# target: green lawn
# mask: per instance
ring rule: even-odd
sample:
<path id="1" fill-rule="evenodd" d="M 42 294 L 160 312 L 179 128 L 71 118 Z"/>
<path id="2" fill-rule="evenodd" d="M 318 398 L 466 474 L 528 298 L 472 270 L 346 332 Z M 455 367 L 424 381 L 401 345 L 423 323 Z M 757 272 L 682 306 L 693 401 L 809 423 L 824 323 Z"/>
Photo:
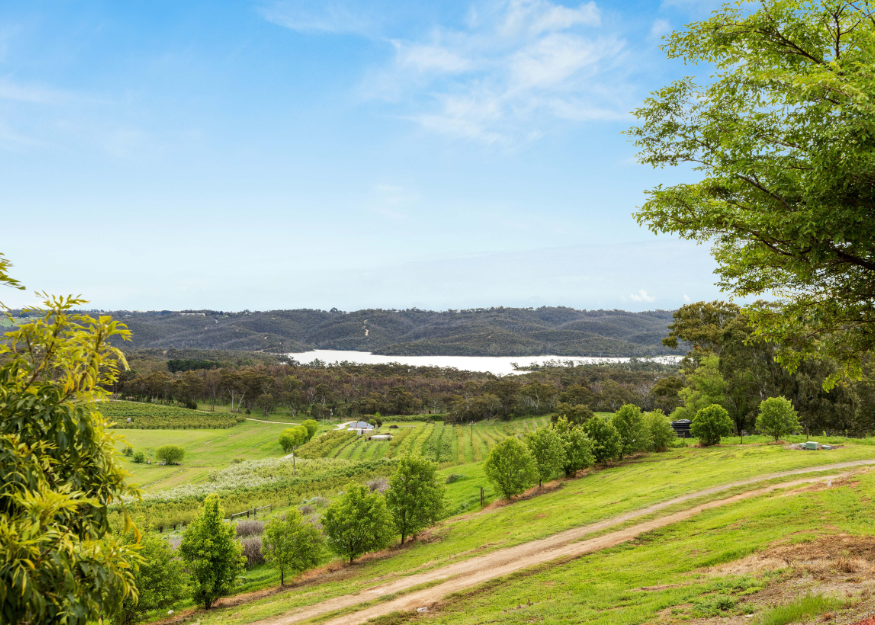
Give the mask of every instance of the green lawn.
<path id="1" fill-rule="evenodd" d="M 704 488 L 767 473 L 857 459 L 875 459 L 875 447 L 868 445 L 851 445 L 833 452 L 809 453 L 762 445 L 748 447 L 682 448 L 663 454 L 653 454 L 623 465 L 600 471 L 568 483 L 560 490 L 489 512 L 444 521 L 435 531 L 440 540 L 418 543 L 397 551 L 392 557 L 363 563 L 352 568 L 343 580 L 325 582 L 317 587 L 260 600 L 234 609 L 234 618 L 230 619 L 231 612 L 219 612 L 202 618 L 200 623 L 244 623 L 357 590 L 413 572 L 419 572 L 501 548 L 544 537 L 566 529 L 591 523 Z M 468 477 L 448 486 L 449 505 L 464 508 L 479 507 L 479 485 L 487 485 L 479 464 L 445 469 L 441 474 L 460 473 Z M 488 490 L 489 499 L 495 496 Z"/>
<path id="2" fill-rule="evenodd" d="M 136 450 L 143 450 L 154 464 L 137 464 L 124 457 L 125 468 L 135 476 L 131 481 L 152 491 L 189 482 L 201 482 L 210 470 L 226 467 L 236 459 L 251 460 L 285 456 L 278 442 L 279 434 L 287 426 L 246 421 L 232 428 L 221 430 L 216 429 L 166 430 L 138 430 L 130 429 L 118 431 L 121 439 L 117 445 L 119 451 L 129 444 Z M 159 466 L 155 463 L 154 450 L 165 444 L 179 444 L 187 451 L 182 466 Z"/>

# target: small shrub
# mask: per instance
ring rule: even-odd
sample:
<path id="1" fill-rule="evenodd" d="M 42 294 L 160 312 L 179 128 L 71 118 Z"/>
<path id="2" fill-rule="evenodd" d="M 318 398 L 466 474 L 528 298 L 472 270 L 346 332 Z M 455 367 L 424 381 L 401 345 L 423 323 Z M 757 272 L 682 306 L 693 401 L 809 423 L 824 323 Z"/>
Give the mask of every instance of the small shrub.
<path id="1" fill-rule="evenodd" d="M 246 559 L 246 566 L 248 570 L 265 562 L 262 552 L 262 540 L 260 536 L 246 538 L 241 541 L 243 555 Z"/>
<path id="2" fill-rule="evenodd" d="M 389 486 L 389 481 L 384 477 L 379 477 L 366 482 L 370 492 L 378 492 L 381 494 L 385 493 Z"/>
<path id="3" fill-rule="evenodd" d="M 263 533 L 265 524 L 264 522 L 255 520 L 244 520 L 238 522 L 236 526 L 236 535 L 238 538 L 243 537 L 259 536 Z"/>
<path id="4" fill-rule="evenodd" d="M 844 602 L 836 598 L 808 594 L 803 597 L 798 598 L 786 605 L 775 607 L 767 611 L 756 621 L 757 625 L 785 625 L 789 623 L 797 622 L 809 616 L 818 615 L 843 606 Z"/>
<path id="5" fill-rule="evenodd" d="M 132 458 L 133 462 L 137 463 L 141 463 L 145 462 L 145 455 L 143 451 L 136 451 L 135 453 L 134 451 Z"/>
<path id="6" fill-rule="evenodd" d="M 127 445 L 123 451 L 123 455 L 127 457 L 129 457 L 133 455 L 134 451 L 132 447 Z"/>
<path id="7" fill-rule="evenodd" d="M 734 429 L 733 421 L 726 410 L 718 404 L 713 404 L 698 411 L 692 421 L 690 434 L 699 439 L 701 446 L 712 446 L 720 443 L 722 437 L 731 435 Z"/>
<path id="8" fill-rule="evenodd" d="M 735 607 L 736 601 L 732 596 L 720 594 L 703 597 L 693 601 L 693 615 L 700 617 L 712 617 L 720 615 L 720 613 L 731 609 Z"/>
<path id="9" fill-rule="evenodd" d="M 315 511 L 314 507 L 308 504 L 306 505 L 301 506 L 297 509 L 301 512 L 301 514 L 305 516 L 313 514 Z"/>
<path id="10" fill-rule="evenodd" d="M 445 481 L 446 484 L 451 484 L 455 482 L 463 480 L 468 479 L 468 476 L 456 474 L 450 474 Z"/>
<path id="11" fill-rule="evenodd" d="M 159 447 L 156 451 L 156 455 L 157 459 L 166 462 L 166 464 L 180 464 L 184 457 L 185 451 L 181 446 L 169 444 Z"/>
<path id="12" fill-rule="evenodd" d="M 327 506 L 329 502 L 327 498 L 319 496 L 310 499 L 309 503 L 317 508 L 323 508 Z"/>

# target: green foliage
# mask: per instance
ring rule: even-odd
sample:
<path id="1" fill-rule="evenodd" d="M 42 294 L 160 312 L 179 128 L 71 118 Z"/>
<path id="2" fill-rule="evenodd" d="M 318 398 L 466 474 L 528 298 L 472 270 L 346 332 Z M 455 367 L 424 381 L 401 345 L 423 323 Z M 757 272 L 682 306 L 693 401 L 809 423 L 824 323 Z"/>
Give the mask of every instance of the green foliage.
<path id="1" fill-rule="evenodd" d="M 594 417 L 594 413 L 588 405 L 564 403 L 559 403 L 556 408 L 554 413 L 551 418 L 551 422 L 555 423 L 561 418 L 565 418 L 569 423 L 581 425 Z"/>
<path id="2" fill-rule="evenodd" d="M 782 437 L 792 432 L 800 427 L 797 414 L 791 402 L 783 397 L 772 397 L 760 402 L 759 413 L 756 422 L 757 430 L 774 437 L 776 442 Z"/>
<path id="3" fill-rule="evenodd" d="M 677 436 L 671 425 L 670 421 L 661 410 L 655 410 L 644 414 L 644 423 L 649 435 L 650 450 L 658 452 L 666 451 L 677 439 Z"/>
<path id="4" fill-rule="evenodd" d="M 759 302 L 747 307 L 758 336 L 778 346 L 778 360 L 794 371 L 803 360 L 832 357 L 843 366 L 826 381 L 829 387 L 843 374 L 860 375 L 863 356 L 875 348 L 875 308 L 872 304 L 875 246 L 871 225 L 873 154 L 871 134 L 875 119 L 870 99 L 875 87 L 870 67 L 875 37 L 875 23 L 870 5 L 839 1 L 766 0 L 757 4 L 725 4 L 704 21 L 695 22 L 672 34 L 664 48 L 669 57 L 714 68 L 704 86 L 689 76 L 659 90 L 635 113 L 642 125 L 629 131 L 639 149 L 639 161 L 657 167 L 691 164 L 703 175 L 701 182 L 654 188 L 636 218 L 654 231 L 711 243 L 722 288 L 737 297 L 778 293 L 778 302 Z"/>
<path id="5" fill-rule="evenodd" d="M 565 464 L 565 452 L 562 440 L 554 428 L 543 427 L 525 434 L 524 441 L 535 463 L 538 474 L 538 483 L 540 487 L 544 481 L 548 481 L 560 471 L 562 470 Z"/>
<path id="6" fill-rule="evenodd" d="M 319 562 L 325 538 L 316 526 L 304 520 L 300 512 L 296 508 L 285 513 L 283 518 L 275 517 L 265 526 L 262 538 L 262 552 L 267 563 L 280 572 L 282 587 L 285 574 L 297 575 L 316 566 Z"/>
<path id="7" fill-rule="evenodd" d="M 352 562 L 362 554 L 384 548 L 390 543 L 394 535 L 393 519 L 383 496 L 377 492 L 370 493 L 367 487 L 350 482 L 344 495 L 328 507 L 322 520 L 323 526 L 327 536 L 329 547 L 336 553 Z"/>
<path id="8" fill-rule="evenodd" d="M 146 459 L 144 452 L 140 450 L 137 451 L 132 454 L 132 461 L 135 463 L 144 463 Z"/>
<path id="9" fill-rule="evenodd" d="M 139 544 L 141 561 L 134 564 L 134 581 L 139 592 L 138 600 L 132 597 L 126 598 L 119 616 L 120 623 L 127 625 L 145 620 L 147 614 L 152 611 L 171 608 L 189 595 L 189 578 L 180 561 L 166 540 L 154 532 L 148 531 L 143 534 Z M 131 544 L 136 542 L 132 532 L 125 535 L 125 544 Z"/>
<path id="10" fill-rule="evenodd" d="M 538 470 L 534 459 L 526 446 L 515 437 L 508 437 L 492 448 L 483 466 L 484 473 L 504 498 L 508 499 L 525 491 L 539 478 Z"/>
<path id="11" fill-rule="evenodd" d="M 189 409 L 176 406 L 125 401 L 108 401 L 100 403 L 99 410 L 107 419 L 113 422 L 111 427 L 115 429 L 221 429 L 230 428 L 245 420 L 245 417 L 226 414 L 195 412 Z"/>
<path id="12" fill-rule="evenodd" d="M 625 404 L 614 414 L 611 420 L 620 438 L 620 457 L 650 448 L 649 432 L 639 407 L 631 404 Z"/>
<path id="13" fill-rule="evenodd" d="M 707 354 L 701 358 L 701 362 L 694 372 L 687 376 L 687 386 L 679 391 L 679 395 L 684 403 L 683 407 L 678 407 L 671 415 L 672 420 L 688 419 L 693 420 L 698 411 L 713 404 L 723 405 L 726 401 L 726 385 L 723 377 L 719 370 L 719 358 L 713 354 Z"/>
<path id="14" fill-rule="evenodd" d="M 301 425 L 306 428 L 307 432 L 307 441 L 310 441 L 319 428 L 318 422 L 312 419 L 309 419 L 304 421 Z"/>
<path id="15" fill-rule="evenodd" d="M 390 478 L 389 489 L 385 496 L 386 503 L 393 517 L 396 530 L 400 533 L 402 545 L 408 536 L 414 536 L 419 532 L 437 521 L 443 513 L 445 506 L 444 498 L 445 488 L 438 479 L 436 464 L 417 456 L 406 455 L 400 459 L 397 469 Z"/>
<path id="16" fill-rule="evenodd" d="M 799 597 L 784 605 L 772 607 L 766 611 L 755 621 L 756 625 L 785 625 L 798 622 L 808 617 L 820 615 L 824 613 L 844 606 L 845 602 L 838 598 L 827 596 L 806 594 L 805 596 Z"/>
<path id="17" fill-rule="evenodd" d="M 287 453 L 306 442 L 309 437 L 307 429 L 304 426 L 300 425 L 295 427 L 284 429 L 279 438 L 279 442 L 285 452 Z"/>
<path id="18" fill-rule="evenodd" d="M 127 338 L 125 327 L 105 316 L 97 318 L 69 312 L 85 303 L 84 299 L 46 297 L 43 308 L 28 309 L 31 320 L 7 335 L 0 349 L 0 512 L 0 623 L 63 623 L 81 625 L 118 612 L 125 597 L 137 598 L 131 564 L 138 561 L 134 548 L 109 534 L 108 504 L 138 493 L 129 487 L 115 450 L 117 438 L 107 429 L 93 402 L 104 399 L 102 387 L 114 384 L 118 365 L 126 365 L 123 354 L 108 344 L 109 338 Z M 7 262 L 0 256 L 0 283 L 13 284 L 6 274 Z M 122 523 L 130 530 L 130 520 L 125 509 Z"/>
<path id="19" fill-rule="evenodd" d="M 570 424 L 566 419 L 560 418 L 554 426 L 563 446 L 564 454 L 562 469 L 568 477 L 573 476 L 576 472 L 592 466 L 595 461 L 592 442 L 586 434 L 582 426 Z"/>
<path id="20" fill-rule="evenodd" d="M 583 425 L 584 431 L 588 437 L 592 442 L 592 453 L 597 463 L 604 464 L 619 457 L 621 452 L 621 443 L 619 434 L 613 424 L 606 419 L 597 416 Z"/>
<path id="21" fill-rule="evenodd" d="M 732 434 L 733 430 L 733 423 L 726 409 L 717 404 L 700 409 L 693 419 L 690 430 L 693 437 L 698 438 L 702 446 L 710 446 L 718 444 L 723 436 L 728 436 Z"/>
<path id="22" fill-rule="evenodd" d="M 180 464 L 185 456 L 185 449 L 178 445 L 167 444 L 160 447 L 156 450 L 156 458 L 161 461 L 163 461 L 167 464 Z"/>
<path id="23" fill-rule="evenodd" d="M 241 546 L 235 539 L 235 530 L 233 526 L 223 522 L 223 513 L 218 497 L 211 495 L 205 500 L 202 512 L 185 530 L 180 547 L 180 552 L 192 577 L 193 587 L 192 595 L 195 602 L 207 609 L 211 608 L 214 602 L 232 591 L 238 576 L 244 569 L 245 559 L 241 555 Z"/>

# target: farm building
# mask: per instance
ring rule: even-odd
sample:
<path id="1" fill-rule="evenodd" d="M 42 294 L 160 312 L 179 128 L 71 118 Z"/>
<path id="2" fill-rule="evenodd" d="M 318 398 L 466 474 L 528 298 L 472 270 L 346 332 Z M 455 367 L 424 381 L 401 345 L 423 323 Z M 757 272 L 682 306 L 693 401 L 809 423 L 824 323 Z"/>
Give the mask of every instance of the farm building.
<path id="1" fill-rule="evenodd" d="M 351 422 L 347 424 L 347 431 L 354 432 L 361 435 L 375 429 L 374 426 L 363 421 L 357 421 L 355 422 Z"/>

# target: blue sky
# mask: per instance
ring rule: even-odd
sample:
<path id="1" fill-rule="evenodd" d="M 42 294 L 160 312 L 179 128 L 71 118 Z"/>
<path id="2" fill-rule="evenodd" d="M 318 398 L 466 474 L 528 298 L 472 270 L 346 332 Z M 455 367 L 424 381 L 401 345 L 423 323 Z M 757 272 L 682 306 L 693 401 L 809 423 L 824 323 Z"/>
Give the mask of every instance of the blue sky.
<path id="1" fill-rule="evenodd" d="M 546 0 L 415 2 L 54 2 L 0 3 L 0 246 L 31 293 L 6 292 L 1 299 L 13 307 L 33 302 L 33 290 L 86 295 L 98 309 L 124 309 L 427 308 L 558 305 L 645 310 L 718 297 L 708 248 L 648 233 L 630 217 L 651 186 L 696 178 L 685 170 L 655 170 L 635 164 L 633 147 L 620 133 L 634 122 L 630 112 L 652 91 L 678 77 L 707 70 L 667 60 L 658 47 L 662 34 L 705 16 L 713 6 L 689 0 L 563 3 Z"/>

